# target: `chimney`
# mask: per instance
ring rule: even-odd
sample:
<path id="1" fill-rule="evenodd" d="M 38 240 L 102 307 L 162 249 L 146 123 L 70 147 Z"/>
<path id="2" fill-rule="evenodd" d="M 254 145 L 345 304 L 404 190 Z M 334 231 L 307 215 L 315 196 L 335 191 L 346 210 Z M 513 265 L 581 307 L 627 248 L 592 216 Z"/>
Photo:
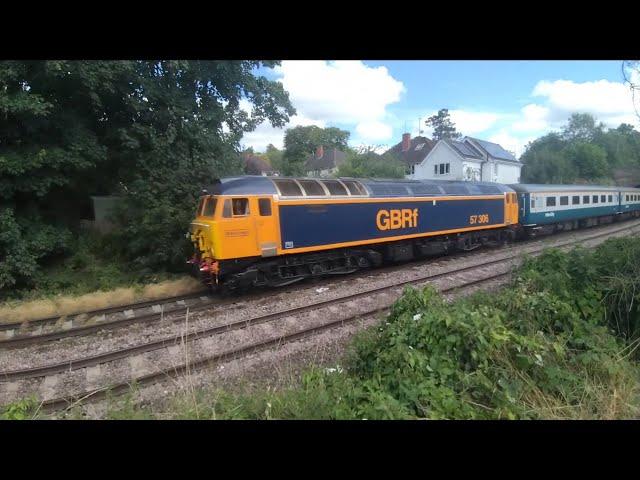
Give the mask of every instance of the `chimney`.
<path id="1" fill-rule="evenodd" d="M 411 145 L 411 134 L 409 133 L 404 133 L 402 136 L 402 152 L 405 152 L 409 150 Z"/>
<path id="2" fill-rule="evenodd" d="M 322 158 L 324 154 L 323 146 L 321 145 L 322 146 L 318 146 L 316 150 L 316 158 Z"/>

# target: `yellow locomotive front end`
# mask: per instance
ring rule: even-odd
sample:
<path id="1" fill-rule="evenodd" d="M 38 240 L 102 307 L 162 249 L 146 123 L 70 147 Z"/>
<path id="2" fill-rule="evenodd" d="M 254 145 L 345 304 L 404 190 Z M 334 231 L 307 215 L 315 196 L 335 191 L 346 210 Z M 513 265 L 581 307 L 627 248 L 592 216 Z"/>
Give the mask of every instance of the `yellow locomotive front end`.
<path id="1" fill-rule="evenodd" d="M 217 197 L 212 195 L 204 195 L 200 197 L 194 220 L 191 222 L 188 235 L 194 246 L 194 257 L 189 261 L 202 279 L 204 283 L 212 287 L 216 286 L 218 278 L 219 264 L 216 260 L 216 231 L 217 227 L 216 214 L 218 203 Z"/>

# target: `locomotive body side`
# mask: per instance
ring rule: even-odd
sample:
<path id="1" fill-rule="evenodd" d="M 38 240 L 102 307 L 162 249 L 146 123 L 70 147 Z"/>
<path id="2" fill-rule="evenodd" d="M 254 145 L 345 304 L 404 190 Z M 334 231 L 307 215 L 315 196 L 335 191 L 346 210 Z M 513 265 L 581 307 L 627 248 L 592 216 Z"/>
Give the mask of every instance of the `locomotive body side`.
<path id="1" fill-rule="evenodd" d="M 403 260 L 456 248 L 471 249 L 488 242 L 498 242 L 513 237 L 518 221 L 518 212 L 515 194 L 509 187 L 490 185 L 457 185 L 453 182 L 380 182 L 351 179 L 270 179 L 263 177 L 241 177 L 233 179 L 226 179 L 206 190 L 191 226 L 191 239 L 196 247 L 192 261 L 208 285 L 231 279 L 238 283 L 267 284 L 276 278 L 284 282 L 287 276 L 297 279 L 310 275 L 347 272 L 357 263 L 360 267 L 380 263 L 382 259 Z M 412 191 L 425 194 L 411 195 Z"/>

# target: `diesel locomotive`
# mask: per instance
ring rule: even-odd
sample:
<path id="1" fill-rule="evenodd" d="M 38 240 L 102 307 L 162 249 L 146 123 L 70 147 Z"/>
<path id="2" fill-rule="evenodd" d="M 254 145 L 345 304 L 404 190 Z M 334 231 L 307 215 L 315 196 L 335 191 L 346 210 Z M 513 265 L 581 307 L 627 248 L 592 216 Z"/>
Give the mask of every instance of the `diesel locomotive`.
<path id="1" fill-rule="evenodd" d="M 387 180 L 346 178 L 330 179 L 243 176 L 221 179 L 203 189 L 188 235 L 194 245 L 195 253 L 190 263 L 206 285 L 213 289 L 223 287 L 233 289 L 254 286 L 282 286 L 311 277 L 348 273 L 389 262 L 398 262 L 460 250 L 472 250 L 485 245 L 497 245 L 523 237 L 568 230 L 640 216 L 640 189 L 616 187 L 549 185 L 505 185 L 493 183 L 426 180 Z"/>

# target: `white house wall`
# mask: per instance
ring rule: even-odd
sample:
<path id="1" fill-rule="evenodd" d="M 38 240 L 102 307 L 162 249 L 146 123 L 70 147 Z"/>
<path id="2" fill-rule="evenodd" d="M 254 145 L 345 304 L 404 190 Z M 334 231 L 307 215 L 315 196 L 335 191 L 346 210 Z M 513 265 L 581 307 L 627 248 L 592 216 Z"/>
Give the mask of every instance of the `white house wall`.
<path id="1" fill-rule="evenodd" d="M 462 180 L 463 163 L 459 156 L 444 142 L 439 142 L 430 152 L 422 163 L 415 166 L 415 174 L 406 177 L 416 179 L 430 179 L 453 180 Z M 441 163 L 450 163 L 450 169 L 448 174 L 439 175 L 434 175 L 434 165 L 438 165 Z"/>

